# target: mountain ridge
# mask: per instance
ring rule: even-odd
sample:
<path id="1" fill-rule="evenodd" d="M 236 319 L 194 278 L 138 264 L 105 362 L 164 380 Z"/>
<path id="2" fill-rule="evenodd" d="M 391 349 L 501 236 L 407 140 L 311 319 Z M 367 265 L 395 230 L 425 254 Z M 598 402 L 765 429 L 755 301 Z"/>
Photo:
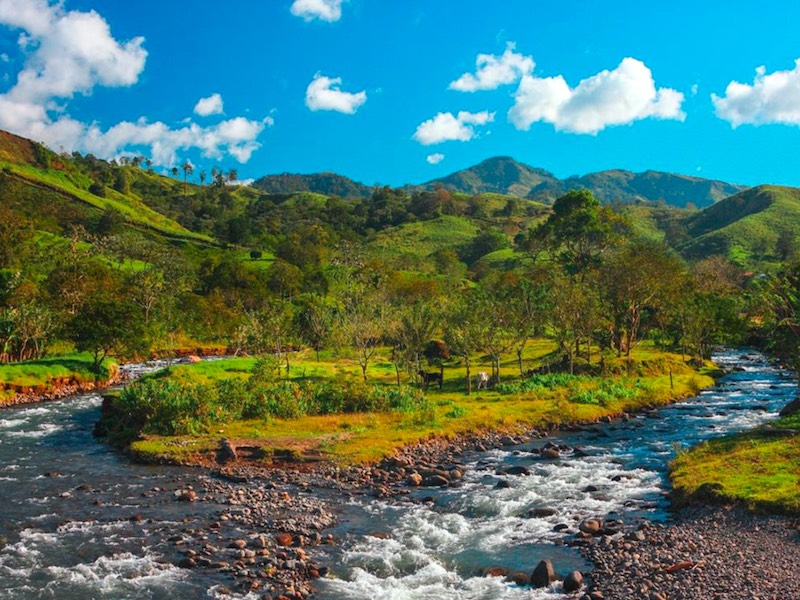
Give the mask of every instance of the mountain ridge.
<path id="1" fill-rule="evenodd" d="M 527 165 L 507 156 L 497 156 L 486 159 L 475 165 L 423 183 L 406 185 L 398 188 L 409 193 L 442 188 L 452 192 L 474 195 L 496 193 L 550 203 L 571 189 L 590 189 L 602 203 L 620 202 L 625 204 L 648 203 L 661 203 L 680 208 L 691 207 L 704 208 L 742 191 L 749 187 L 721 181 L 680 174 L 649 170 L 638 173 L 622 169 L 611 169 L 561 179 L 544 169 Z M 287 173 L 263 176 L 251 184 L 258 190 L 269 193 L 288 194 L 303 191 L 346 197 L 362 198 L 370 196 L 374 188 L 336 173 L 325 172 L 304 175 Z"/>

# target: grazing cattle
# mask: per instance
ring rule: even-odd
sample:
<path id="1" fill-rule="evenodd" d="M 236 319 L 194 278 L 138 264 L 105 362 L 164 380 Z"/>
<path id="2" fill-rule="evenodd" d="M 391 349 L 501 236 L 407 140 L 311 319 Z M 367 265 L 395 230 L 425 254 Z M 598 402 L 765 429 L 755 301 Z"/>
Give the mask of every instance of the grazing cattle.
<path id="1" fill-rule="evenodd" d="M 488 389 L 490 379 L 489 375 L 485 372 L 482 371 L 477 373 L 476 379 L 477 381 L 477 390 L 484 389 Z"/>
<path id="2" fill-rule="evenodd" d="M 426 391 L 430 383 L 438 383 L 439 389 L 442 389 L 443 382 L 443 378 L 441 373 L 433 372 L 426 372 L 421 369 L 418 373 L 422 380 Z"/>

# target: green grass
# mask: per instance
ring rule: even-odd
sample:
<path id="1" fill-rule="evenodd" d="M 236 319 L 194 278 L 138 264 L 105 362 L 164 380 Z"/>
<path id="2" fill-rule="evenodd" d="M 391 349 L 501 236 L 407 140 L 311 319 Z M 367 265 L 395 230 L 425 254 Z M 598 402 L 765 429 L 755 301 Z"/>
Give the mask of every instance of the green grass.
<path id="1" fill-rule="evenodd" d="M 0 406 L 8 401 L 21 391 L 30 390 L 40 393 L 47 391 L 54 386 L 68 381 L 82 383 L 94 381 L 97 376 L 91 369 L 93 364 L 91 356 L 87 354 L 73 354 L 9 364 L 0 364 Z M 105 360 L 98 378 L 102 380 L 108 379 L 111 373 L 115 373 L 117 369 L 116 363 L 112 360 Z"/>
<path id="2" fill-rule="evenodd" d="M 386 248 L 396 255 L 412 255 L 422 257 L 428 257 L 437 250 L 447 248 L 457 248 L 471 241 L 479 232 L 477 225 L 464 217 L 445 215 L 432 220 L 409 223 L 381 232 L 371 246 L 376 249 Z"/>
<path id="3" fill-rule="evenodd" d="M 677 501 L 681 503 L 695 501 L 717 503 L 721 502 L 740 503 L 755 511 L 800 514 L 800 415 L 795 415 L 753 430 L 708 441 L 680 454 L 671 464 L 670 473 Z M 768 428 L 777 428 L 798 431 L 798 435 L 777 435 L 768 433 Z"/>
<path id="4" fill-rule="evenodd" d="M 450 436 L 489 429 L 510 430 L 520 427 L 547 427 L 575 421 L 587 421 L 696 394 L 698 390 L 713 384 L 710 367 L 697 372 L 685 365 L 678 356 L 661 352 L 646 346 L 635 357 L 637 371 L 648 375 L 628 378 L 572 377 L 566 374 L 564 384 L 516 392 L 502 387 L 465 394 L 465 371 L 463 365 L 455 363 L 445 368 L 445 384 L 442 390 L 430 389 L 427 394 L 431 409 L 422 416 L 389 412 L 307 416 L 291 419 L 259 419 L 221 423 L 205 434 L 193 436 L 149 436 L 131 445 L 134 454 L 146 461 L 207 462 L 220 436 L 248 440 L 269 452 L 288 449 L 301 456 L 316 456 L 342 464 L 369 462 L 390 454 L 398 447 L 431 436 Z M 323 353 L 319 363 L 310 354 L 294 359 L 291 374 L 292 380 L 340 380 L 360 377 L 359 367 L 354 359 L 346 355 L 337 356 L 329 351 Z M 173 368 L 168 378 L 185 383 L 207 383 L 227 378 L 246 378 L 254 363 L 253 359 L 238 358 Z M 388 361 L 388 349 L 383 349 L 369 370 L 370 384 L 395 385 L 394 365 Z M 555 348 L 548 340 L 535 340 L 526 353 L 526 368 L 535 367 Z M 519 379 L 515 357 L 508 355 L 501 362 L 502 381 L 512 384 Z M 474 356 L 472 378 L 480 370 L 489 370 L 486 357 Z M 666 365 L 673 365 L 674 388 L 670 387 L 668 371 L 660 370 Z M 168 377 L 162 373 L 150 377 Z M 410 383 L 404 374 L 403 383 Z"/>

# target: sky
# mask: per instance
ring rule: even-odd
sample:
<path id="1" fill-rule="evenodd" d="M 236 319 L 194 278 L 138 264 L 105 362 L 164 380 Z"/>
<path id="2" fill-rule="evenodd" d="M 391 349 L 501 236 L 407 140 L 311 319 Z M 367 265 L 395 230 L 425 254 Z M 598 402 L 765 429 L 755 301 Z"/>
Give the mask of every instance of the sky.
<path id="1" fill-rule="evenodd" d="M 274 173 L 337 172 L 367 184 L 399 185 L 429 181 L 494 156 L 508 156 L 563 177 L 611 168 L 667 171 L 749 185 L 764 183 L 800 185 L 800 2 L 705 0 L 663 2 L 498 0 L 165 0 L 0 0 L 0 128 L 40 141 L 57 150 L 89 152 L 107 159 L 136 154 L 149 157 L 160 172 L 189 160 L 197 169 L 235 168 L 243 181 Z"/>

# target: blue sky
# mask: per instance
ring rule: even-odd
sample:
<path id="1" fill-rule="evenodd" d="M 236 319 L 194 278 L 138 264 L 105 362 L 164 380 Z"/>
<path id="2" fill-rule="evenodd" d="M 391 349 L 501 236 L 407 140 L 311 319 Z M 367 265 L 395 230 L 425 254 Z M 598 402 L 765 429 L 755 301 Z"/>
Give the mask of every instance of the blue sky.
<path id="1" fill-rule="evenodd" d="M 568 2 L 449 0 L 239 0 L 224 4 L 213 0 L 120 2 L 116 0 L 0 0 L 0 126 L 60 148 L 88 151 L 107 157 L 142 152 L 163 167 L 189 160 L 201 167 L 235 167 L 245 180 L 269 173 L 335 171 L 364 182 L 396 185 L 426 181 L 501 154 L 564 176 L 611 168 L 664 170 L 747 184 L 770 183 L 800 185 L 800 42 L 795 26 L 800 20 L 800 2 L 673 2 L 645 8 L 642 2 Z"/>

